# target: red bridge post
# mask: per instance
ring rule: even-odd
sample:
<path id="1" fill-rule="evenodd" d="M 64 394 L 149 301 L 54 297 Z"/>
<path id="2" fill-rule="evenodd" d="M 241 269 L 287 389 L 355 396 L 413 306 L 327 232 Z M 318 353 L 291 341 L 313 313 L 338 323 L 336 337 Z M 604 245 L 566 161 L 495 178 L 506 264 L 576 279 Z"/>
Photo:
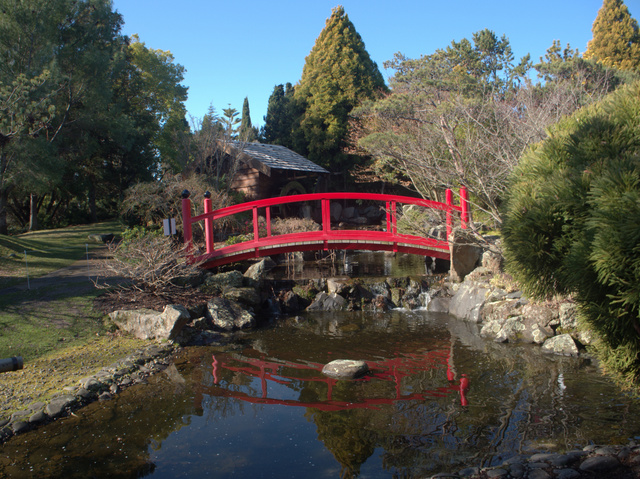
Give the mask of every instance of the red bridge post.
<path id="1" fill-rule="evenodd" d="M 214 242 L 213 221 L 211 218 L 207 218 L 204 220 L 205 224 L 205 237 L 206 251 L 208 254 L 214 251 Z M 204 195 L 204 212 L 205 214 L 213 212 L 212 207 L 211 193 L 207 190 Z"/>
<path id="2" fill-rule="evenodd" d="M 461 186 L 460 189 L 461 216 L 461 227 L 466 230 L 469 220 L 468 196 L 467 190 L 465 186 Z"/>
<path id="3" fill-rule="evenodd" d="M 446 213 L 446 220 L 447 240 L 451 234 L 452 230 L 452 220 L 451 209 L 453 203 L 452 199 L 453 195 L 451 189 L 446 189 L 446 198 L 445 202 L 447 206 Z"/>
<path id="4" fill-rule="evenodd" d="M 186 251 L 190 252 L 192 248 L 192 234 L 191 211 L 191 200 L 189 199 L 190 193 L 186 188 L 182 193 L 182 206 L 183 228 L 184 241 L 186 245 Z"/>

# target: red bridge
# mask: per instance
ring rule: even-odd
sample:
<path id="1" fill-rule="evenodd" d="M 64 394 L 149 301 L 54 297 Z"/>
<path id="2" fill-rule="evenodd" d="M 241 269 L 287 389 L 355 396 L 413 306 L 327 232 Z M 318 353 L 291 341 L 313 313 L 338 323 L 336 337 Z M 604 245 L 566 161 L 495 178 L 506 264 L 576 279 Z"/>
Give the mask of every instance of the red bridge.
<path id="1" fill-rule="evenodd" d="M 365 250 L 401 252 L 446 259 L 450 257 L 449 246 L 447 240 L 397 233 L 397 208 L 399 204 L 412 205 L 442 211 L 446 217 L 447 237 L 451 234 L 453 217 L 459 214 L 461 227 L 466 229 L 468 221 L 468 196 L 464 186 L 460 191 L 460 205 L 453 205 L 453 193 L 449 188 L 446 192 L 446 203 L 404 196 L 361 193 L 328 193 L 306 194 L 265 199 L 231 206 L 213 211 L 211 198 L 204 198 L 204 214 L 191 217 L 191 202 L 188 191 L 183 194 L 182 205 L 184 240 L 195 261 L 202 262 L 205 269 L 243 260 L 290 252 L 316 250 Z M 383 232 L 358 229 L 331 229 L 331 202 L 344 200 L 367 201 L 379 202 L 386 212 L 386 227 Z M 320 202 L 321 230 L 272 235 L 272 208 L 295 203 L 303 203 Z M 252 217 L 252 236 L 249 240 L 216 248 L 214 242 L 214 222 L 223 218 L 251 211 Z M 192 225 L 203 221 L 205 253 L 195 253 L 193 245 Z M 260 217 L 264 218 L 264 231 L 262 237 L 260 230 Z"/>

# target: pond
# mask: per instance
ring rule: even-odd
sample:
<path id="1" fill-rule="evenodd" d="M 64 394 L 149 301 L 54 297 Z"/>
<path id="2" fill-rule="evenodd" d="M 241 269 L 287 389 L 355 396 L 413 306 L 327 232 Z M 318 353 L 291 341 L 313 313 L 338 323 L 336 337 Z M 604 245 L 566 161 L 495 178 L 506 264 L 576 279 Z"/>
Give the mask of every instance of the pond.
<path id="1" fill-rule="evenodd" d="M 466 466 L 494 466 L 513 456 L 543 451 L 561 451 L 586 445 L 627 443 L 640 429 L 640 404 L 603 377 L 589 360 L 544 355 L 535 347 L 497 344 L 479 339 L 477 325 L 422 311 L 395 311 L 386 312 L 317 313 L 273 320 L 259 330 L 240 334 L 230 346 L 185 348 L 170 367 L 144 384 L 128 388 L 112 400 L 93 403 L 75 414 L 28 433 L 14 437 L 0 448 L 0 473 L 12 477 L 250 477 L 361 478 L 422 477 L 442 472 L 454 472 Z M 332 359 L 362 359 L 368 362 L 372 373 L 357 381 L 336 381 L 321 375 L 320 368 Z"/>

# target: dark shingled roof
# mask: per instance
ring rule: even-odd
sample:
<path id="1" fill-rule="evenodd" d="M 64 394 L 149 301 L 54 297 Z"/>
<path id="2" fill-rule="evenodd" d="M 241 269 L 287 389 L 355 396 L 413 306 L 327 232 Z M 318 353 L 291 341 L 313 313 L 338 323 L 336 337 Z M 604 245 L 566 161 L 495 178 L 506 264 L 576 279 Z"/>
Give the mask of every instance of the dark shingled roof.
<path id="1" fill-rule="evenodd" d="M 283 146 L 258 143 L 246 143 L 232 142 L 231 147 L 236 151 L 241 150 L 240 159 L 248 164 L 252 167 L 270 176 L 271 174 L 271 169 L 288 170 L 328 174 L 327 170 L 295 152 Z"/>

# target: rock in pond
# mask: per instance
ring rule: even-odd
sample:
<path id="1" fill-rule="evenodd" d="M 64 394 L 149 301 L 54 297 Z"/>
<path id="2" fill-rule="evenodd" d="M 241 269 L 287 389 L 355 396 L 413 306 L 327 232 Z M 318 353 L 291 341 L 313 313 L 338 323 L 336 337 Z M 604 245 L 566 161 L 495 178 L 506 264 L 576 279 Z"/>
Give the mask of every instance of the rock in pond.
<path id="1" fill-rule="evenodd" d="M 362 376 L 367 373 L 369 369 L 366 362 L 358 360 L 343 360 L 341 359 L 332 361 L 324 366 L 321 372 L 325 375 L 337 379 L 354 379 Z"/>
<path id="2" fill-rule="evenodd" d="M 250 328 L 255 326 L 255 319 L 252 313 L 246 310 L 234 301 L 223 298 L 213 297 L 207 305 L 207 316 L 212 322 L 215 327 L 225 331 L 230 331 L 240 329 Z"/>

